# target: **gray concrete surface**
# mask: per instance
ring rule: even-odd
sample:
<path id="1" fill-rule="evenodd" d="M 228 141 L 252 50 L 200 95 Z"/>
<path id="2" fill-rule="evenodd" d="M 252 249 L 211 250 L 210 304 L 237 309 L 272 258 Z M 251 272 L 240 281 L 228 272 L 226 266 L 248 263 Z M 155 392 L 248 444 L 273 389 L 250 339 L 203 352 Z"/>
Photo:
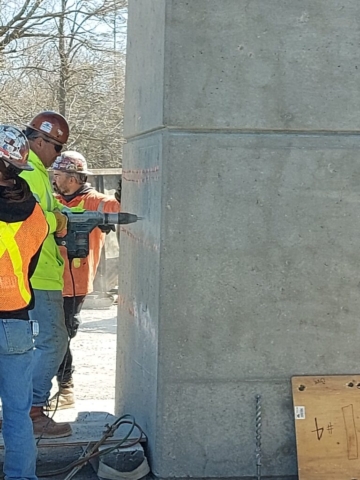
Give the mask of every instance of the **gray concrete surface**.
<path id="1" fill-rule="evenodd" d="M 352 373 L 358 371 L 359 257 L 358 253 L 360 165 L 359 161 L 358 28 L 359 4 L 354 0 L 344 3 L 339 1 L 225 0 L 130 0 L 125 130 L 128 141 L 123 155 L 124 209 L 145 216 L 145 221 L 122 229 L 120 259 L 124 274 L 120 274 L 116 412 L 132 411 L 147 431 L 153 474 L 159 478 L 254 478 L 256 474 L 255 443 L 255 395 L 263 395 L 263 477 L 274 480 L 298 478 L 290 381 L 292 375 Z"/>

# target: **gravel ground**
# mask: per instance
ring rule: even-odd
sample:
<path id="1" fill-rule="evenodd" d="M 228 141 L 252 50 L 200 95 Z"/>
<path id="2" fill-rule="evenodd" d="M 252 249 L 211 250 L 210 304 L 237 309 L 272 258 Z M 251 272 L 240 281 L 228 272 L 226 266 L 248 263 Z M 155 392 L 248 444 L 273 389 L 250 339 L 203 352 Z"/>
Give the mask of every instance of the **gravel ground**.
<path id="1" fill-rule="evenodd" d="M 72 340 L 71 349 L 73 353 L 75 369 L 74 378 L 76 398 L 80 400 L 114 400 L 115 396 L 116 341 L 117 323 L 117 306 L 114 305 L 106 309 L 86 310 L 82 310 L 81 315 L 83 322 L 79 329 L 77 336 Z"/>

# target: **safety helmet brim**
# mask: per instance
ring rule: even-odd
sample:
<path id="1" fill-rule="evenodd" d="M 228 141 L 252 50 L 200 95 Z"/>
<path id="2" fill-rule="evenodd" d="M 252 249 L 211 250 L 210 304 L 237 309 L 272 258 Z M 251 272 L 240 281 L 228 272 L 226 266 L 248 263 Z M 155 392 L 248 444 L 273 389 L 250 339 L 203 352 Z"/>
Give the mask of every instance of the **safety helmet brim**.
<path id="1" fill-rule="evenodd" d="M 54 163 L 50 168 L 47 169 L 47 171 L 52 172 L 60 171 L 63 172 L 70 174 L 75 173 L 88 176 L 93 176 L 94 174 L 90 171 L 89 170 L 83 171 L 78 171 L 66 169 L 58 168 L 53 168 Z"/>
<path id="2" fill-rule="evenodd" d="M 29 163 L 25 165 L 21 164 L 17 161 L 5 155 L 0 151 L 0 160 L 3 160 L 19 169 L 20 170 L 31 171 L 35 170 L 34 169 Z"/>
<path id="3" fill-rule="evenodd" d="M 63 146 L 64 144 L 55 139 L 51 136 L 44 132 L 44 131 L 37 128 L 35 128 L 30 124 L 21 124 L 24 126 L 28 128 L 30 128 L 35 131 L 39 133 L 45 137 L 46 138 L 50 139 L 54 144 L 58 145 Z"/>
<path id="4" fill-rule="evenodd" d="M 17 165 L 14 162 L 13 165 L 22 170 L 29 171 L 33 171 L 34 169 L 30 164 L 21 167 Z"/>
<path id="5" fill-rule="evenodd" d="M 69 135 L 69 125 L 66 119 L 60 114 L 56 112 L 52 111 L 43 111 L 38 114 L 26 124 L 26 128 L 27 127 L 43 135 L 47 138 L 51 139 L 55 144 L 61 145 L 65 145 L 68 139 Z"/>

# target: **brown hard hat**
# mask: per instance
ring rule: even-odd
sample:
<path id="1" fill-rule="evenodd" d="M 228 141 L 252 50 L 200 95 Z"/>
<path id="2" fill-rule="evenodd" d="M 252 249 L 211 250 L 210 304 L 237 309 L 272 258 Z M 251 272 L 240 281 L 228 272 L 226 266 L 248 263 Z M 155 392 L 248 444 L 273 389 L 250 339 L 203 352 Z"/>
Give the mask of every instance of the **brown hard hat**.
<path id="1" fill-rule="evenodd" d="M 27 125 L 29 127 L 34 130 L 44 134 L 45 136 L 50 138 L 60 145 L 66 144 L 69 136 L 69 127 L 68 123 L 64 117 L 60 114 L 56 112 L 50 111 L 45 111 L 36 115 Z"/>

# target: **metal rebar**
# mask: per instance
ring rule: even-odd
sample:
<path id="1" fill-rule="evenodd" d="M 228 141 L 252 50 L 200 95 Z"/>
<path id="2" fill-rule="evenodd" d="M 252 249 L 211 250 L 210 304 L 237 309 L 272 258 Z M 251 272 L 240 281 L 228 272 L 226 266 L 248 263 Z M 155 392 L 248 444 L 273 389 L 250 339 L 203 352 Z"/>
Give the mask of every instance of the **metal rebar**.
<path id="1" fill-rule="evenodd" d="M 255 434 L 256 446 L 255 450 L 256 462 L 256 468 L 257 480 L 261 480 L 261 457 L 262 453 L 261 449 L 262 445 L 262 420 L 261 399 L 261 395 L 257 394 L 256 397 L 256 406 L 255 429 Z"/>

